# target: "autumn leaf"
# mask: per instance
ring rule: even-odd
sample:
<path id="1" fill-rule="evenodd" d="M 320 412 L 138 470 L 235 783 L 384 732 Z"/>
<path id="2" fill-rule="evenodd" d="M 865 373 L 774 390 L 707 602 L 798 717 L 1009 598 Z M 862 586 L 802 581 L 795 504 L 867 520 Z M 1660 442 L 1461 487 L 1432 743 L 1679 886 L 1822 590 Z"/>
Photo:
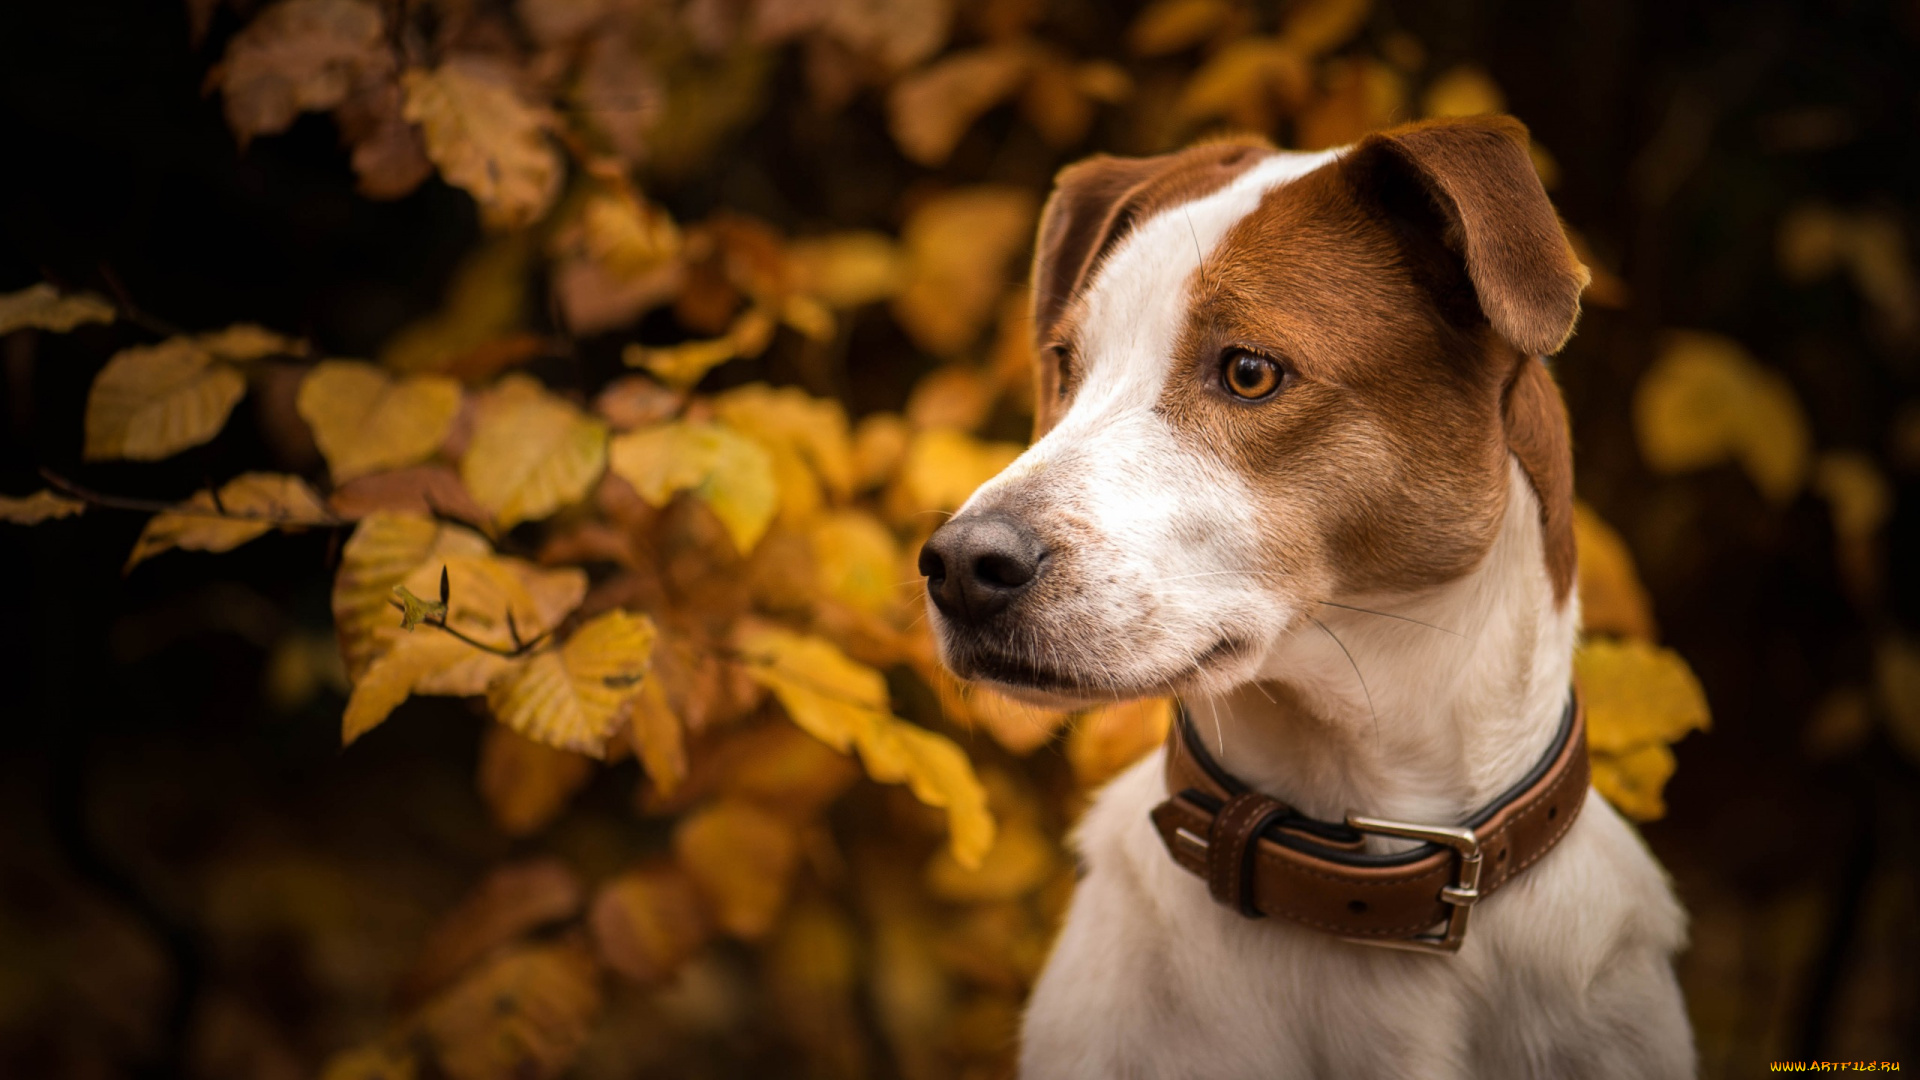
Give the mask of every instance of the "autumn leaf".
<path id="1" fill-rule="evenodd" d="M 937 852 L 928 864 L 926 878 L 928 890 L 941 899 L 964 903 L 974 903 L 1017 899 L 1042 885 L 1052 874 L 1056 866 L 1056 854 L 1053 845 L 1035 824 L 1024 817 L 1008 815 L 978 867 L 970 869 L 961 866 L 948 850 Z"/>
<path id="2" fill-rule="evenodd" d="M 704 947 L 712 932 L 704 903 L 688 873 L 673 864 L 627 871 L 605 884 L 595 896 L 588 920 L 598 956 L 608 968 L 643 985 L 664 982 Z"/>
<path id="3" fill-rule="evenodd" d="M 1631 553 L 1620 536 L 1586 503 L 1575 503 L 1574 524 L 1578 562 L 1578 585 L 1584 631 L 1615 634 L 1651 642 L 1657 636 L 1650 599 L 1638 576 Z"/>
<path id="4" fill-rule="evenodd" d="M 752 941 L 764 936 L 772 927 L 784 904 L 799 854 L 799 840 L 793 823 L 753 804 L 736 800 L 723 800 L 682 819 L 674 833 L 674 851 L 681 866 L 713 905 L 715 921 L 719 928 L 736 937 Z"/>
<path id="5" fill-rule="evenodd" d="M 151 346 L 129 348 L 115 355 L 96 377 L 89 396 L 85 421 L 86 441 L 84 455 L 87 460 L 126 459 L 155 461 L 213 438 L 224 425 L 232 409 L 245 392 L 246 380 L 236 368 L 216 360 L 212 353 L 190 338 L 176 338 Z"/>
<path id="6" fill-rule="evenodd" d="M 986 806 L 985 794 L 965 755 L 952 741 L 893 717 L 884 678 L 876 671 L 853 661 L 831 643 L 769 626 L 749 625 L 738 636 L 738 646 L 748 663 L 749 674 L 774 693 L 796 725 L 843 754 L 856 747 L 867 773 L 881 783 L 904 783 L 922 803 L 947 810 L 952 851 L 960 866 L 975 867 L 993 841 L 994 821 Z"/>
<path id="7" fill-rule="evenodd" d="M 210 491 L 199 491 L 178 510 L 156 514 L 144 528 L 126 564 L 126 571 L 153 555 L 174 548 L 222 553 L 276 529 L 293 531 L 309 526 L 333 523 L 331 516 L 314 492 L 299 478 L 281 474 L 247 473 L 221 486 L 217 497 Z"/>
<path id="8" fill-rule="evenodd" d="M 1308 96 L 1312 82 L 1307 60 L 1292 43 L 1268 37 L 1240 37 L 1213 55 L 1190 77 L 1175 106 L 1179 115 L 1193 124 L 1223 117 L 1241 129 L 1269 131 L 1280 113 L 1297 108 Z"/>
<path id="9" fill-rule="evenodd" d="M 898 547 L 890 531 L 876 518 L 862 510 L 847 510 L 824 514 L 810 526 L 808 537 L 817 579 L 824 594 L 864 611 L 883 612 L 901 596 Z"/>
<path id="10" fill-rule="evenodd" d="M 1066 755 L 1076 778 L 1083 788 L 1097 787 L 1118 774 L 1164 742 L 1174 717 L 1174 702 L 1167 698 L 1153 698 L 1104 706 L 1088 711 L 1074 723 L 1067 738 Z"/>
<path id="11" fill-rule="evenodd" d="M 116 317 L 116 310 L 110 303 L 91 293 L 74 293 L 63 296 L 52 285 L 41 283 L 17 292 L 0 295 L 0 337 L 24 328 L 38 328 L 62 334 L 88 323 L 111 323 Z"/>
<path id="12" fill-rule="evenodd" d="M 488 224 L 501 228 L 525 226 L 542 218 L 558 193 L 562 170 L 560 159 L 547 137 L 551 119 L 544 111 L 528 105 L 514 92 L 511 75 L 476 57 L 454 58 L 431 71 L 411 70 L 404 75 L 405 119 L 421 126 L 428 155 L 448 182 L 472 194 Z"/>
<path id="13" fill-rule="evenodd" d="M 460 463 L 462 479 L 480 505 L 492 512 L 503 527 L 546 517 L 563 506 L 581 500 L 606 466 L 607 425 L 544 389 L 538 381 L 522 375 L 508 375 L 491 391 L 481 396 L 475 408 L 473 436 Z"/>
<path id="14" fill-rule="evenodd" d="M 438 565 L 417 565 L 398 588 L 438 595 L 442 573 L 448 579 L 450 599 L 444 624 L 495 651 L 479 648 L 433 625 L 405 630 L 402 617 L 374 630 L 373 658 L 355 678 L 342 720 L 343 743 L 350 743 L 385 720 L 396 707 L 414 694 L 461 696 L 481 695 L 527 662 L 502 656 L 547 633 L 581 601 L 586 588 L 585 573 L 576 568 L 543 569 L 522 561 L 489 555 L 451 555 Z M 531 715 L 515 714 L 530 726 L 538 722 Z"/>
<path id="15" fill-rule="evenodd" d="M 850 231 L 791 241 L 786 250 L 787 275 L 795 291 L 814 297 L 835 308 L 852 308 L 890 298 L 903 287 L 906 270 L 903 254 L 890 236 L 872 231 Z"/>
<path id="16" fill-rule="evenodd" d="M 405 996 L 416 999 L 441 987 L 492 950 L 536 928 L 573 917 L 583 905 L 583 887 L 574 872 L 558 858 L 544 857 L 504 865 L 488 874 L 453 910 L 442 916 L 422 946 L 403 982 Z"/>
<path id="17" fill-rule="evenodd" d="M 1021 454 L 1023 448 L 1013 443 L 981 442 L 961 432 L 946 429 L 933 429 L 916 434 L 909 447 L 900 477 L 902 488 L 914 511 L 958 509 L 977 488 L 1003 470 Z"/>
<path id="18" fill-rule="evenodd" d="M 901 230 L 910 269 L 906 288 L 893 300 L 894 315 L 917 345 L 939 355 L 952 355 L 972 344 L 992 317 L 1014 257 L 1028 246 L 1039 206 L 1031 190 L 990 185 L 953 190 L 927 200 L 914 210 Z"/>
<path id="19" fill-rule="evenodd" d="M 43 489 L 25 497 L 0 496 L 0 522 L 24 525 L 34 525 L 46 521 L 78 515 L 86 509 L 86 502 Z"/>
<path id="20" fill-rule="evenodd" d="M 850 493 L 852 477 L 852 449 L 845 409 L 835 400 L 812 397 L 794 387 L 776 388 L 757 383 L 734 389 L 713 399 L 714 413 L 728 426 L 761 444 L 769 453 L 779 488 L 783 520 L 796 527 L 811 519 L 827 500 L 841 501 Z"/>
<path id="21" fill-rule="evenodd" d="M 952 721 L 967 727 L 984 729 L 1003 747 L 1015 755 L 1025 756 L 1048 742 L 1072 715 L 1069 711 L 1042 707 L 1010 698 L 986 686 L 963 683 L 936 662 L 932 662 L 933 670 L 922 674 L 935 688 L 944 714 Z"/>
<path id="22" fill-rule="evenodd" d="M 427 1005 L 418 1018 L 419 1028 L 444 1073 L 452 1080 L 550 1080 L 564 1074 L 586 1042 L 603 1003 L 591 955 L 573 944 L 526 946 L 501 955 Z"/>
<path id="23" fill-rule="evenodd" d="M 888 96 L 889 128 L 905 156 L 928 167 L 944 164 L 971 125 L 990 108 L 1012 97 L 1026 80 L 1037 57 L 1029 43 L 1015 41 L 951 54 L 922 70 L 895 83 Z"/>
<path id="24" fill-rule="evenodd" d="M 919 428 L 949 428 L 965 431 L 975 430 L 986 421 L 998 397 L 997 388 L 989 382 L 984 373 L 968 363 L 951 363 L 928 373 L 913 388 L 904 411 L 909 421 Z"/>
<path id="25" fill-rule="evenodd" d="M 402 614 L 401 629 L 410 631 L 423 622 L 444 621 L 449 606 L 445 600 L 430 601 L 418 597 L 405 586 L 395 586 L 394 593 L 400 604 Z"/>
<path id="26" fill-rule="evenodd" d="M 491 724 L 482 740 L 477 785 L 497 828 L 508 836 L 527 836 L 542 830 L 564 811 L 569 800 L 592 778 L 593 760 L 574 753 L 553 748 L 524 737 L 503 725 Z"/>
<path id="27" fill-rule="evenodd" d="M 452 379 L 431 376 L 394 379 L 374 365 L 344 360 L 329 360 L 315 366 L 302 381 L 297 399 L 298 413 L 308 424 L 336 484 L 375 472 L 413 464 L 429 457 L 445 439 L 460 405 L 460 386 Z"/>
<path id="28" fill-rule="evenodd" d="M 1141 10 L 1127 30 L 1127 46 L 1134 55 L 1144 57 L 1160 56 L 1186 50 L 1206 41 L 1227 25 L 1234 13 L 1234 7 L 1225 0 L 1157 0 Z"/>
<path id="29" fill-rule="evenodd" d="M 1706 700 L 1697 678 L 1677 654 L 1642 641 L 1598 639 L 1585 643 L 1575 655 L 1575 674 L 1587 714 L 1588 742 L 1593 755 L 1594 785 L 1624 812 L 1640 820 L 1654 820 L 1666 812 L 1659 793 L 1673 766 L 1667 746 L 1694 730 L 1706 730 L 1711 721 Z"/>
<path id="30" fill-rule="evenodd" d="M 450 561 L 458 557 L 479 558 L 491 554 L 491 547 L 483 536 L 460 526 L 438 523 L 423 515 L 378 512 L 367 515 L 344 545 L 332 595 L 332 614 L 348 674 L 358 681 L 374 658 L 391 645 L 394 622 L 391 604 L 392 590 L 413 578 L 423 568 L 436 575 Z"/>
<path id="31" fill-rule="evenodd" d="M 1803 486 L 1809 464 L 1811 439 L 1807 419 L 1790 385 L 1782 376 L 1759 365 L 1740 344 L 1724 336 L 1696 331 L 1674 331 L 1636 389 L 1633 416 L 1642 458 L 1657 473 L 1682 473 L 1737 459 L 1762 494 L 1778 504 L 1790 500 Z"/>
<path id="32" fill-rule="evenodd" d="M 668 702 L 661 680 L 650 674 L 632 700 L 628 729 L 631 748 L 641 762 L 649 781 L 661 796 L 670 796 L 688 774 L 684 724 Z"/>
<path id="33" fill-rule="evenodd" d="M 742 554 L 750 552 L 765 532 L 777 508 L 778 495 L 771 458 L 760 445 L 729 428 L 717 424 L 670 422 L 614 436 L 608 453 L 610 470 L 626 481 L 650 504 L 663 507 L 679 492 L 692 491 L 714 512 Z"/>
<path id="34" fill-rule="evenodd" d="M 695 340 L 674 345 L 657 347 L 629 344 L 623 352 L 623 360 L 628 366 L 645 369 L 672 389 L 683 390 L 691 388 L 714 367 L 738 357 L 759 356 L 770 344 L 776 325 L 774 318 L 763 309 L 750 308 L 736 318 L 726 333 L 718 338 Z"/>
<path id="35" fill-rule="evenodd" d="M 464 362 L 506 338 L 524 323 L 526 311 L 526 281 L 531 244 L 524 234 L 510 234 L 490 239 L 463 260 L 453 275 L 440 308 L 408 324 L 385 343 L 379 358 L 382 365 L 404 373 L 454 373 Z"/>
<path id="36" fill-rule="evenodd" d="M 488 690 L 488 705 L 499 720 L 523 734 L 555 747 L 600 758 L 607 740 L 626 718 L 626 709 L 648 672 L 655 631 L 651 619 L 614 609 L 578 628 L 561 647 L 541 649 L 495 680 Z"/>
<path id="37" fill-rule="evenodd" d="M 320 1080 L 417 1080 L 420 1073 L 419 1063 L 410 1050 L 403 1046 L 381 1042 L 340 1052 L 329 1059 L 320 1072 Z"/>
<path id="38" fill-rule="evenodd" d="M 222 87 L 228 123 L 243 145 L 254 136 L 285 131 L 301 111 L 331 109 L 342 104 L 357 86 L 392 71 L 395 62 L 386 40 L 386 30 L 380 6 L 367 0 L 283 0 L 266 8 L 230 41 L 224 60 L 208 81 Z"/>
<path id="39" fill-rule="evenodd" d="M 1455 67 L 1441 74 L 1427 88 L 1422 97 L 1422 113 L 1429 117 L 1456 117 L 1505 112 L 1506 106 L 1504 95 L 1486 72 L 1476 65 L 1468 64 Z"/>

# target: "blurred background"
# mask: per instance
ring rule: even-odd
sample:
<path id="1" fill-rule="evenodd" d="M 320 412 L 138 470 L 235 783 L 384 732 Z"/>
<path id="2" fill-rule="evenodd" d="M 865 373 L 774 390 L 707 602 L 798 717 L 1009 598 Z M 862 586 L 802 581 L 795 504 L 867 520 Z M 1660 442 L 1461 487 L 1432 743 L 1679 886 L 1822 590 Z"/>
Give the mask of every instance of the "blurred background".
<path id="1" fill-rule="evenodd" d="M 981 0 L 73 0 L 0 6 L 0 294 L 44 283 L 104 302 L 70 334 L 28 327 L 0 337 L 0 495 L 47 488 L 42 468 L 97 495 L 82 515 L 0 531 L 0 1074 L 22 1077 L 781 1076 L 1007 1077 L 1016 1019 L 1072 880 L 1060 840 L 1091 788 L 1155 742 L 1166 714 L 1150 705 L 1069 718 L 1016 709 L 945 686 L 927 662 L 910 561 L 930 518 L 1016 451 L 1030 423 L 1021 288 L 1037 206 L 1057 168 L 1090 152 L 1159 153 L 1218 130 L 1258 130 L 1284 147 L 1324 147 L 1422 116 L 1508 110 L 1533 130 L 1536 164 L 1595 279 L 1577 337 L 1553 365 L 1573 415 L 1589 630 L 1684 657 L 1713 713 L 1621 749 L 1612 797 L 1637 818 L 1694 918 L 1681 966 L 1705 1077 L 1751 1076 L 1778 1058 L 1902 1060 L 1920 1042 L 1916 854 L 1920 787 L 1920 282 L 1911 253 L 1920 185 L 1920 4 L 1896 3 Z M 894 710 L 966 750 L 1000 830 L 980 869 L 945 854 L 945 819 L 802 737 L 725 649 L 657 660 L 685 753 L 675 788 L 638 734 L 595 763 L 495 725 L 474 699 L 419 698 L 342 750 L 348 688 L 329 600 L 352 520 L 379 508 L 470 520 L 465 429 L 435 434 L 414 465 L 345 483 L 338 451 L 308 434 L 301 382 L 320 357 L 368 358 L 392 374 L 457 379 L 466 409 L 507 371 L 531 372 L 576 414 L 621 433 L 673 415 L 716 416 L 761 438 L 783 416 L 816 479 L 781 474 L 780 517 L 742 559 L 703 503 L 640 499 L 611 476 L 555 519 L 487 530 L 502 552 L 588 572 L 587 609 L 650 611 L 673 642 L 707 642 L 730 620 L 778 616 L 886 674 Z M 286 336 L 242 360 L 248 396 L 198 444 L 150 463 L 82 452 L 91 383 L 116 353 L 243 322 Z M 168 553 L 122 571 L 149 510 L 259 468 L 306 476 L 326 497 L 330 523 L 215 553 Z M 792 500 L 811 489 L 833 529 Z"/>

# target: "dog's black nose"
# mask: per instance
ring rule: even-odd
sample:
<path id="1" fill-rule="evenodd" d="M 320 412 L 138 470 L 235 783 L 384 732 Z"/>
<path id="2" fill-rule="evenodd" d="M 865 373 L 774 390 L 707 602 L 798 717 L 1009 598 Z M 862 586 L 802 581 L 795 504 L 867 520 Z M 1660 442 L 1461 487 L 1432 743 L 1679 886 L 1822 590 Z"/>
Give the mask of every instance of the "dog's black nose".
<path id="1" fill-rule="evenodd" d="M 998 512 L 962 515 L 947 522 L 930 537 L 919 554 L 918 568 L 927 579 L 929 595 L 944 616 L 962 622 L 979 622 L 999 612 L 1030 587 L 1039 574 L 1048 551 L 1038 535 L 1018 519 Z"/>

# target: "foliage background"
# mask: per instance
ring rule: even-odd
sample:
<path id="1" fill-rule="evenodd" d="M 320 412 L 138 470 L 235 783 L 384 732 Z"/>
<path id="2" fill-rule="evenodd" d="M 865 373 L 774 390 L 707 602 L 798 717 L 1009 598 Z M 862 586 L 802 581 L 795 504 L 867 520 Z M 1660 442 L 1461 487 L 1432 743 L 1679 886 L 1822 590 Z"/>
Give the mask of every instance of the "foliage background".
<path id="1" fill-rule="evenodd" d="M 921 53 L 890 61 L 860 20 L 927 5 L 843 4 L 856 29 L 757 45 L 730 18 L 757 5 L 658 3 L 665 96 L 632 99 L 673 118 L 631 162 L 570 144 L 572 200 L 586 179 L 622 174 L 685 230 L 725 215 L 767 223 L 774 243 L 865 229 L 896 237 L 945 193 L 991 183 L 1038 198 L 1056 167 L 1094 149 L 1151 153 L 1223 123 L 1259 126 L 1287 145 L 1312 144 L 1494 92 L 1535 131 L 1556 201 L 1600 278 L 1577 337 L 1555 366 L 1572 408 L 1581 498 L 1620 532 L 1650 596 L 1659 640 L 1690 660 L 1715 711 L 1713 732 L 1681 741 L 1665 817 L 1644 827 L 1694 915 L 1694 946 L 1681 963 L 1707 1076 L 1747 1075 L 1776 1057 L 1900 1058 L 1916 1045 L 1915 762 L 1920 759 L 1920 584 L 1908 558 L 1920 530 L 1920 285 L 1911 264 L 1920 6 L 1867 3 L 1176 5 L 1208 29 L 1192 47 L 1139 56 L 1136 4 L 971 4 Z M 24 1076 L 228 1076 L 379 1075 L 417 1057 L 427 1074 L 500 1075 L 531 1059 L 537 1074 L 1000 1076 L 1016 1009 L 1065 886 L 1055 840 L 1104 766 L 1086 734 L 1015 755 L 979 727 L 954 726 L 911 672 L 892 673 L 896 708 L 960 740 L 987 781 L 1003 831 L 1023 820 L 1039 854 L 985 885 L 923 871 L 945 830 L 897 789 L 860 783 L 825 812 L 778 925 L 753 944 L 721 939 L 672 976 L 630 971 L 568 982 L 529 1027 L 507 1030 L 447 1003 L 511 957 L 607 945 L 575 917 L 608 881 L 671 844 L 672 820 L 635 813 L 635 763 L 599 767 L 550 822 L 504 829 L 500 794 L 475 791 L 483 723 L 462 701 L 420 699 L 343 753 L 327 594 L 339 544 L 331 529 L 262 539 L 222 556 L 170 554 L 120 576 L 142 518 L 95 512 L 0 537 L 0 674 L 9 746 L 0 759 L 0 1073 Z M 92 377 L 115 349 L 245 321 L 311 341 L 318 355 L 376 357 L 442 303 L 477 250 L 500 250 L 468 194 L 432 178 L 397 200 L 363 197 L 334 119 L 312 112 L 241 147 L 207 79 L 257 6 L 76 0 L 0 12 L 0 95 L 8 163 L 0 172 L 0 293 L 47 280 L 139 309 L 113 326 L 0 339 L 0 493 L 25 494 L 43 465 L 102 490 L 168 501 L 258 467 L 325 475 L 291 410 L 305 358 L 266 365 L 224 434 L 161 464 L 81 463 L 81 422 Z M 961 279 L 994 278 L 986 319 L 949 342 L 888 303 L 849 305 L 820 343 L 790 329 L 705 377 L 703 394 L 766 380 L 841 400 L 852 419 L 905 410 L 922 378 L 952 362 L 991 382 L 999 288 L 1018 284 L 1018 252 Z M 625 375 L 622 347 L 710 336 L 727 325 L 682 303 L 597 334 L 568 335 L 562 262 L 543 234 L 520 271 L 525 315 L 478 331 L 474 345 L 531 333 L 520 358 L 552 385 L 589 395 Z M 942 155 L 939 107 L 889 105 L 900 81 L 945 54 L 1030 38 L 1092 67 L 1072 87 L 989 108 Z M 527 26 L 539 13 L 649 6 L 463 3 L 408 4 L 420 64 L 456 51 L 512 58 L 532 98 L 563 81 Z M 1299 76 L 1248 50 L 1211 115 L 1178 116 L 1208 62 L 1317 7 L 1361 13 Z M 1024 437 L 1018 386 L 1009 380 L 964 424 L 988 440 Z"/>

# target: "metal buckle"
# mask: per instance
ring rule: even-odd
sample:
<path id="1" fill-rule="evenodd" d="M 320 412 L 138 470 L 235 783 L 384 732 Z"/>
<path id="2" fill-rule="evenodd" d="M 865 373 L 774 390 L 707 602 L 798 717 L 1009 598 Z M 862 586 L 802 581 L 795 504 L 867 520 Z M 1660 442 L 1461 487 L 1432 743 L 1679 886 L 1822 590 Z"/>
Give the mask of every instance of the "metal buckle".
<path id="1" fill-rule="evenodd" d="M 1410 938 L 1384 938 L 1344 937 L 1346 941 L 1385 948 L 1428 953 L 1453 954 L 1458 952 L 1465 937 L 1473 904 L 1480 898 L 1479 887 L 1482 865 L 1482 855 L 1478 838 L 1472 829 L 1464 827 L 1433 826 L 1378 819 L 1349 814 L 1346 819 L 1348 826 L 1363 833 L 1412 839 L 1441 844 L 1453 850 L 1456 857 L 1455 883 L 1440 889 L 1439 899 L 1452 906 L 1444 933 L 1416 935 Z"/>

